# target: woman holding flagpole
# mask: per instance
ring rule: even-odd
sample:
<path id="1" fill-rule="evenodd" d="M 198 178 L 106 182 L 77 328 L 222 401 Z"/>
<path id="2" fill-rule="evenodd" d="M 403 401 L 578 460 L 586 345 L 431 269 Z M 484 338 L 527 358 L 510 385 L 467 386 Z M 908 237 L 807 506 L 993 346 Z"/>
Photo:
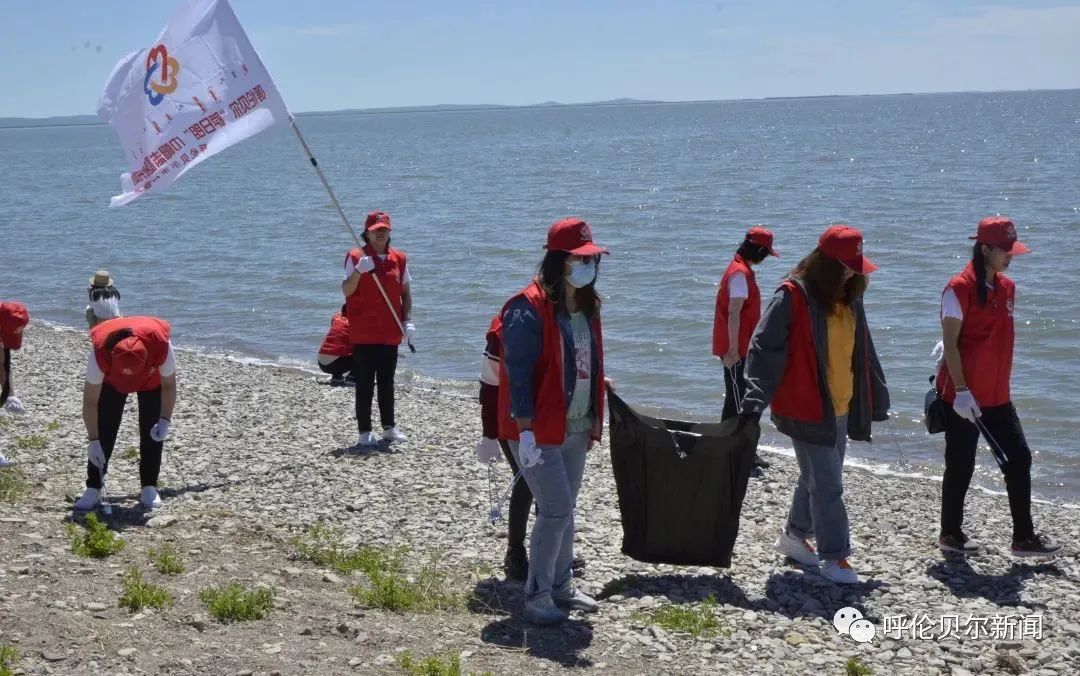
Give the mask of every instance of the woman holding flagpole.
<path id="1" fill-rule="evenodd" d="M 355 408 L 359 434 L 358 447 L 370 447 L 379 443 L 373 432 L 371 406 L 376 390 L 382 428 L 382 438 L 390 443 L 406 441 L 407 437 L 397 429 L 394 406 L 395 402 L 394 383 L 399 347 L 403 340 L 411 344 L 416 330 L 411 318 L 412 301 L 406 252 L 390 247 L 391 221 L 387 212 L 374 211 L 367 214 L 363 235 L 364 247 L 350 250 L 345 259 L 342 289 L 346 299 L 346 311 L 353 350 L 353 378 L 356 384 Z"/>

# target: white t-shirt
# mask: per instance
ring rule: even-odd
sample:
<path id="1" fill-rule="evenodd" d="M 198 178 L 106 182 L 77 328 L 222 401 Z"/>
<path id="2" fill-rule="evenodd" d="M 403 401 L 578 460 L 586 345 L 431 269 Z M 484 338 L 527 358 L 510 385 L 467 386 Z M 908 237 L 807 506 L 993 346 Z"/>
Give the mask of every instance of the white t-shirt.
<path id="1" fill-rule="evenodd" d="M 728 280 L 729 288 L 729 299 L 744 299 L 748 298 L 748 286 L 746 276 L 743 272 L 738 272 L 731 275 Z"/>
<path id="2" fill-rule="evenodd" d="M 95 385 L 99 385 L 103 383 L 105 374 L 100 368 L 96 359 L 95 352 L 91 349 L 86 371 L 85 379 L 88 384 Z M 173 347 L 170 341 L 165 362 L 159 368 L 160 376 L 167 377 L 175 374 L 175 361 Z"/>
<path id="3" fill-rule="evenodd" d="M 942 295 L 941 306 L 940 310 L 941 320 L 948 317 L 963 321 L 963 310 L 955 291 L 951 288 L 947 288 Z M 988 291 L 992 292 L 994 287 L 990 282 L 986 284 Z"/>
<path id="4" fill-rule="evenodd" d="M 355 265 L 351 256 L 346 256 L 344 264 L 344 279 L 348 279 L 352 275 Z M 411 275 L 409 271 L 408 265 L 406 265 L 402 277 L 402 286 L 407 288 L 411 281 Z M 384 261 L 386 259 L 386 255 L 380 255 L 379 257 L 380 261 Z"/>

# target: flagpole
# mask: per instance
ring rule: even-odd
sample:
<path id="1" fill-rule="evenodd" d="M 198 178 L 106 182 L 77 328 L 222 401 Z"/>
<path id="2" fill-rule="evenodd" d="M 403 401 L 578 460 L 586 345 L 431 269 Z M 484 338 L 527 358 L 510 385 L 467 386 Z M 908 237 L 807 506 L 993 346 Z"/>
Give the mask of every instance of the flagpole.
<path id="1" fill-rule="evenodd" d="M 329 195 L 340 216 L 344 228 L 362 252 L 364 244 L 356 234 L 334 193 L 300 131 L 294 117 L 290 114 L 289 119 L 290 124 L 311 164 Z M 404 327 L 386 292 L 377 275 L 372 271 L 372 277 L 403 337 L 407 337 Z M 415 353 L 416 349 L 412 342 L 407 342 L 409 349 Z"/>

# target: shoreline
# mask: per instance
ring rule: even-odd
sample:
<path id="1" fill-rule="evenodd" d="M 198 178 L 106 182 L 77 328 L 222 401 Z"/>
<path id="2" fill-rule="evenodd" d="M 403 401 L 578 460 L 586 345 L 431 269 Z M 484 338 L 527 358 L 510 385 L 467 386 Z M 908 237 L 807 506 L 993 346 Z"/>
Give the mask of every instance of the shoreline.
<path id="1" fill-rule="evenodd" d="M 282 357 L 277 360 L 241 354 L 216 351 L 198 346 L 176 346 L 176 351 L 202 358 L 261 368 L 278 369 L 286 372 L 312 376 L 321 381 L 329 379 L 326 374 L 314 367 L 310 368 L 304 366 L 296 359 Z M 398 368 L 398 385 L 426 386 L 450 396 L 472 401 L 476 400 L 476 381 L 431 377 L 410 368 Z M 939 471 L 932 475 L 925 473 L 896 468 L 894 464 L 850 454 L 850 447 L 845 466 L 856 467 L 876 475 L 924 481 L 940 485 L 942 464 L 932 465 Z M 1080 493 L 1066 497 L 1032 497 L 1037 504 L 1054 505 L 1063 509 L 1080 510 Z M 788 444 L 762 443 L 758 451 L 794 459 L 794 449 Z M 49 320 L 34 320 L 34 323 L 52 331 L 83 335 L 85 330 Z M 1002 480 L 998 489 L 978 484 L 976 475 L 970 488 L 992 496 L 1007 496 Z M 690 416 L 679 411 L 659 411 L 646 406 L 642 410 L 652 415 L 661 415 Z"/>
<path id="2" fill-rule="evenodd" d="M 356 436 L 351 389 L 326 387 L 302 372 L 260 368 L 178 350 L 178 404 L 161 474 L 163 509 L 147 515 L 138 507 L 137 462 L 121 454 L 109 475 L 114 514 L 106 521 L 126 542 L 125 550 L 103 561 L 73 555 L 65 531 L 85 474 L 85 442 L 80 415 L 86 334 L 31 325 L 14 363 L 16 388 L 28 410 L 24 417 L 1 416 L 0 442 L 26 476 L 28 493 L 16 502 L 0 502 L 0 642 L 22 652 L 17 669 L 58 673 L 403 673 L 394 663 L 403 649 L 422 659 L 435 654 L 459 654 L 465 672 L 552 673 L 571 669 L 596 673 L 841 673 L 852 658 L 881 674 L 962 674 L 995 670 L 1004 659 L 1040 676 L 1067 675 L 1080 656 L 1080 522 L 1051 504 L 1032 506 L 1037 528 L 1066 544 L 1066 552 L 1051 562 L 1014 560 L 1008 553 L 1010 522 L 1006 499 L 973 491 L 968 495 L 966 531 L 986 547 L 985 555 L 962 562 L 944 559 L 935 547 L 939 501 L 937 484 L 849 469 L 844 488 L 861 585 L 840 588 L 778 556 L 772 546 L 785 517 L 797 473 L 793 460 L 771 453 L 772 466 L 749 484 L 730 570 L 639 563 L 620 554 L 622 535 L 607 440 L 590 452 L 577 513 L 576 552 L 587 561 L 579 587 L 600 599 L 600 610 L 548 629 L 531 626 L 521 617 L 522 585 L 501 579 L 506 525 L 487 525 L 487 475 L 472 451 L 481 428 L 477 402 L 422 385 L 398 385 L 399 424 L 410 440 L 392 449 L 360 454 L 348 451 Z M 410 563 L 438 551 L 453 589 L 472 598 L 467 606 L 423 615 L 357 606 L 346 590 L 363 579 L 337 573 L 298 556 L 293 542 L 319 520 L 342 531 L 347 545 L 410 546 Z M 945 634 L 932 640 L 884 635 L 886 617 L 1038 617 L 1041 638 Z M 198 591 L 231 581 L 274 587 L 276 607 L 261 621 L 223 625 L 209 618 Z M 176 595 L 174 608 L 133 614 L 117 606 L 122 572 L 133 566 Z M 651 617 L 661 607 L 712 613 L 719 633 L 701 638 L 660 627 Z M 878 627 L 872 642 L 858 643 L 833 628 L 834 613 L 853 606 Z M 149 551 L 171 543 L 189 565 L 186 573 L 165 578 L 148 565 Z M 136 443 L 133 403 L 129 403 L 116 451 Z M 494 467 L 496 489 L 505 488 L 510 473 L 502 463 Z"/>

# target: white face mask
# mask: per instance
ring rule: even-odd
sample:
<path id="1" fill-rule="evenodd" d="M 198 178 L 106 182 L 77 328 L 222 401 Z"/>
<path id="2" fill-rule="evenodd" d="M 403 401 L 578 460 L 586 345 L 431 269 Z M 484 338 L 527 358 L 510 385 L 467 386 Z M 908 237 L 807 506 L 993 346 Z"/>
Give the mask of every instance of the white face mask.
<path id="1" fill-rule="evenodd" d="M 566 278 L 568 283 L 573 287 L 579 289 L 588 285 L 594 281 L 596 277 L 596 270 L 594 261 L 591 258 L 586 261 L 580 261 L 572 263 L 570 273 Z"/>

